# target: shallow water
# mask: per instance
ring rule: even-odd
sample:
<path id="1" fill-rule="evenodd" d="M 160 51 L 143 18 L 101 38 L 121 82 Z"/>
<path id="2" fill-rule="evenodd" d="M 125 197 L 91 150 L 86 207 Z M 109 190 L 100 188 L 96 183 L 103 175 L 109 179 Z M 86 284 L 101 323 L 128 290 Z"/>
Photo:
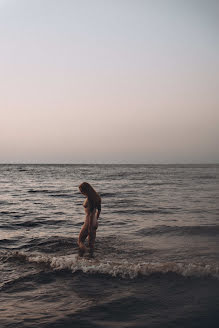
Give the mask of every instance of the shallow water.
<path id="1" fill-rule="evenodd" d="M 0 260 L 0 327 L 178 327 L 218 327 L 219 321 L 218 309 L 219 305 L 219 169 L 219 165 L 0 165 Z M 83 197 L 78 191 L 78 185 L 84 181 L 90 182 L 102 197 L 102 210 L 99 222 L 94 260 L 87 255 L 83 258 L 78 257 L 77 239 L 83 220 Z"/>

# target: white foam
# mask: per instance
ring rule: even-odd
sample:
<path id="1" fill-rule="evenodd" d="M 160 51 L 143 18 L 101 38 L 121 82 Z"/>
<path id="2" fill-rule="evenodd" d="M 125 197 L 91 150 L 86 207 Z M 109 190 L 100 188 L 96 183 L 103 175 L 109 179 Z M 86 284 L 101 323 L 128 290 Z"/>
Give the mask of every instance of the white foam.
<path id="1" fill-rule="evenodd" d="M 147 276 L 156 273 L 161 273 L 163 274 L 172 272 L 187 277 L 192 276 L 201 277 L 210 276 L 219 279 L 219 265 L 218 265 L 187 263 L 165 262 L 166 263 L 156 262 L 144 262 L 136 264 L 124 260 L 119 262 L 106 260 L 102 259 L 103 260 L 90 259 L 78 257 L 77 255 L 71 255 L 54 257 L 38 254 L 29 255 L 24 253 L 18 255 L 25 258 L 29 262 L 41 263 L 49 265 L 52 269 L 57 270 L 67 269 L 73 272 L 81 271 L 85 273 L 92 274 L 98 273 L 110 275 L 114 277 L 118 276 L 125 278 L 135 278 L 140 275 Z"/>

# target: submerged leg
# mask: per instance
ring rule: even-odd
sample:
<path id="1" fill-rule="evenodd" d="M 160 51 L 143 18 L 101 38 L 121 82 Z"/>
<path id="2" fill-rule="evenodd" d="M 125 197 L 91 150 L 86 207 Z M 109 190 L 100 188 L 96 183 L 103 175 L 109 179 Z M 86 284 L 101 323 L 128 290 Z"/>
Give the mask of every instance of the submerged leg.
<path id="1" fill-rule="evenodd" d="M 86 246 L 84 244 L 85 240 L 88 235 L 88 230 L 87 225 L 83 225 L 80 232 L 78 240 L 79 251 L 79 255 L 82 256 L 84 255 L 82 254 L 84 254 L 86 250 Z"/>

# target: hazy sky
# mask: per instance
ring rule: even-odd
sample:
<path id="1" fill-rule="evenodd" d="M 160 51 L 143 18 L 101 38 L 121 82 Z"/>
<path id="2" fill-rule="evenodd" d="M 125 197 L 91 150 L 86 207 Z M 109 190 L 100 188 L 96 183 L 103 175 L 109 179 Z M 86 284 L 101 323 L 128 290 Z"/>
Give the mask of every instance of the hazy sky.
<path id="1" fill-rule="evenodd" d="M 0 0 L 0 162 L 57 163 L 198 163 L 219 162 L 219 1 L 215 0 L 45 0 Z"/>

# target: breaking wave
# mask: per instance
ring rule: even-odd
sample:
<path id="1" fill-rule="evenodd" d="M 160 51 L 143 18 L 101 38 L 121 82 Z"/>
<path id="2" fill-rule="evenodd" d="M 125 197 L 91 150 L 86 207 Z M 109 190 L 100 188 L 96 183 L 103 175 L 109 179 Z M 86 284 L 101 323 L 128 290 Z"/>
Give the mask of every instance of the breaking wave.
<path id="1" fill-rule="evenodd" d="M 160 234 L 158 235 L 164 234 L 185 235 L 205 235 L 212 236 L 219 235 L 219 225 L 215 225 L 195 226 L 174 226 L 161 225 L 149 228 L 144 228 L 137 231 L 137 234 L 145 236 L 155 235 Z"/>
<path id="2" fill-rule="evenodd" d="M 190 263 L 164 262 L 144 262 L 135 264 L 125 260 L 118 262 L 105 259 L 101 260 L 95 259 L 82 258 L 77 255 L 55 256 L 49 256 L 36 253 L 30 254 L 19 252 L 12 252 L 1 256 L 2 261 L 7 261 L 13 259 L 31 263 L 44 264 L 54 270 L 69 270 L 74 273 L 80 271 L 87 274 L 102 274 L 109 275 L 113 277 L 117 277 L 134 279 L 140 276 L 148 276 L 154 274 L 163 274 L 174 273 L 186 277 L 210 277 L 219 279 L 219 266 L 217 265 Z"/>

